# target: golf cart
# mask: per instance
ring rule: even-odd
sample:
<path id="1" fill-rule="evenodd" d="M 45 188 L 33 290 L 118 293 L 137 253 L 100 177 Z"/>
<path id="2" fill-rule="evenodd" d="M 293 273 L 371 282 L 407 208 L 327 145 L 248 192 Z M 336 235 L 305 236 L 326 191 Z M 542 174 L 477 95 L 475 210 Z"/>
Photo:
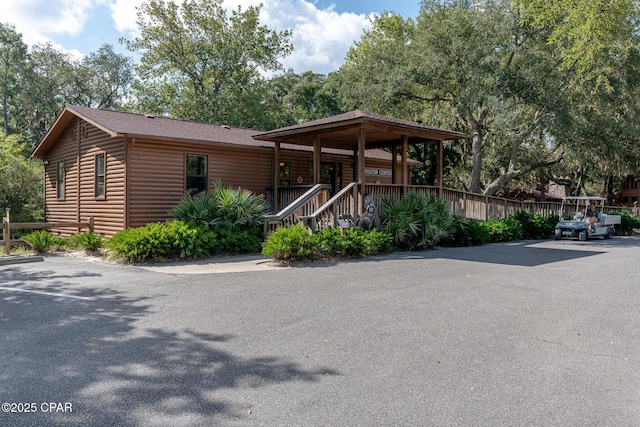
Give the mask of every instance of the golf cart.
<path id="1" fill-rule="evenodd" d="M 602 237 L 606 239 L 612 239 L 615 233 L 614 225 L 621 223 L 621 216 L 605 214 L 604 209 L 605 199 L 600 197 L 586 196 L 564 196 L 559 215 L 559 221 L 555 228 L 554 239 L 559 240 L 564 237 L 577 238 L 581 241 L 585 241 L 589 238 L 594 237 Z M 587 219 L 590 203 L 595 205 L 595 219 L 591 230 L 589 230 L 589 224 Z M 572 215 L 571 219 L 565 219 L 565 215 L 570 216 Z"/>

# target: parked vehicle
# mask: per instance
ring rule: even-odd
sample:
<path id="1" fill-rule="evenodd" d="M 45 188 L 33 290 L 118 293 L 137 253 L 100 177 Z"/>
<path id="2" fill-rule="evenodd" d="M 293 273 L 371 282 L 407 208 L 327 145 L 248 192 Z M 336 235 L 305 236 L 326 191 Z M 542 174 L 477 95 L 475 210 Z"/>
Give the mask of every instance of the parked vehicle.
<path id="1" fill-rule="evenodd" d="M 613 238 L 615 234 L 615 230 L 614 226 L 621 223 L 621 215 L 615 215 L 605 214 L 604 209 L 605 199 L 600 197 L 590 196 L 567 196 L 563 198 L 559 216 L 559 221 L 555 228 L 554 238 L 558 240 L 564 237 L 573 238 L 577 238 L 581 241 L 585 241 L 589 238 L 595 237 L 609 239 Z M 590 204 L 594 204 L 594 209 L 590 209 Z M 565 218 L 570 216 L 570 220 Z"/>

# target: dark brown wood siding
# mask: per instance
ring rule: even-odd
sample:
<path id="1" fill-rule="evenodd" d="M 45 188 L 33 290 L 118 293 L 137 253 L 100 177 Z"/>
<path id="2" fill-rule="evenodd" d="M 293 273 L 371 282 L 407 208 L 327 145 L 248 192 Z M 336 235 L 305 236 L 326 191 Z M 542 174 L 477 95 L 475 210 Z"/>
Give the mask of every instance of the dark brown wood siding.
<path id="1" fill-rule="evenodd" d="M 89 216 L 94 218 L 95 232 L 108 237 L 124 228 L 125 172 L 125 146 L 123 138 L 112 138 L 106 133 L 86 122 L 77 119 L 69 124 L 57 142 L 47 154 L 47 164 L 45 170 L 45 219 L 52 222 L 65 221 L 85 221 Z M 95 155 L 100 153 L 105 154 L 105 197 L 95 197 Z M 65 161 L 65 197 L 62 201 L 57 198 L 57 169 L 59 161 Z M 78 229 L 67 228 L 61 229 L 53 228 L 52 232 L 63 235 L 68 235 L 78 231 Z"/>
<path id="2" fill-rule="evenodd" d="M 186 189 L 185 159 L 188 154 L 207 156 L 208 166 L 208 185 L 210 189 L 214 182 L 219 181 L 225 186 L 245 188 L 262 195 L 272 184 L 273 166 L 273 150 L 268 148 L 234 146 L 221 144 L 173 143 L 149 140 L 137 140 L 129 147 L 129 226 L 138 227 L 150 222 L 163 221 L 170 218 L 169 211 L 181 201 Z"/>
<path id="3" fill-rule="evenodd" d="M 208 159 L 208 184 L 210 189 L 216 180 L 227 186 L 245 188 L 259 194 L 265 194 L 273 185 L 274 152 L 272 148 L 224 144 L 171 142 L 146 139 L 127 140 L 123 137 L 114 137 L 83 121 L 77 119 L 69 124 L 47 155 L 48 163 L 45 168 L 45 213 L 47 221 L 83 221 L 92 215 L 95 223 L 95 231 L 107 238 L 127 227 L 139 227 L 151 222 L 163 221 L 170 218 L 169 211 L 179 203 L 185 193 L 185 159 L 188 154 L 206 155 Z M 281 160 L 291 164 L 291 185 L 311 185 L 311 171 L 312 153 L 308 151 L 281 150 Z M 353 180 L 353 157 L 334 154 L 323 154 L 322 162 L 342 163 L 342 183 L 345 185 Z M 105 153 L 105 197 L 96 197 L 95 178 L 95 155 Z M 65 199 L 58 199 L 56 188 L 58 161 L 65 161 Z M 390 163 L 384 160 L 366 159 L 367 168 L 391 169 Z M 384 184 L 392 183 L 389 176 L 366 176 L 367 184 L 379 181 Z M 51 230 L 62 235 L 69 235 L 79 230 L 66 228 Z M 298 177 L 302 177 L 302 183 L 297 182 Z"/>

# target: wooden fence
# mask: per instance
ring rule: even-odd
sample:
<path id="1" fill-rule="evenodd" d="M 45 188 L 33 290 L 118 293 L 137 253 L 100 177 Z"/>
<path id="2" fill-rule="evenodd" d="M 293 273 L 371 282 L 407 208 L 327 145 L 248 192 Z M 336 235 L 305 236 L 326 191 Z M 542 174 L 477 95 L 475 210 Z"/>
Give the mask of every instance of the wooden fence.
<path id="1" fill-rule="evenodd" d="M 440 189 L 434 186 L 398 185 L 376 185 L 365 185 L 365 193 L 370 193 L 374 196 L 374 200 L 378 206 L 383 206 L 385 200 L 399 200 L 407 192 L 411 191 L 423 194 L 427 193 L 438 196 L 447 203 L 451 212 L 467 218 L 481 221 L 505 219 L 520 211 L 524 211 L 541 215 L 546 217 L 560 214 L 561 202 L 557 201 L 520 201 L 444 188 Z M 632 209 L 621 206 L 605 206 L 603 211 L 608 212 L 623 210 L 633 214 Z"/>
<path id="2" fill-rule="evenodd" d="M 3 219 L 3 239 L 0 244 L 3 248 L 3 255 L 6 256 L 10 255 L 12 246 L 22 245 L 26 243 L 22 240 L 10 239 L 10 231 L 18 229 L 36 229 L 59 228 L 86 228 L 87 230 L 92 232 L 94 228 L 94 221 L 93 217 L 89 217 L 85 222 L 50 222 L 12 223 L 10 220 L 9 210 L 7 210 L 6 215 Z"/>

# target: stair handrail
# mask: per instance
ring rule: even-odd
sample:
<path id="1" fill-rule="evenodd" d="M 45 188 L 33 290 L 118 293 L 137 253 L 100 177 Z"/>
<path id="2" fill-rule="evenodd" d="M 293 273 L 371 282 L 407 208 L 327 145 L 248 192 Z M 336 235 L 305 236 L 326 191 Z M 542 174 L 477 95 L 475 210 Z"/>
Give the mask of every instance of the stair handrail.
<path id="1" fill-rule="evenodd" d="M 317 222 L 318 217 L 333 207 L 334 214 L 333 219 L 333 226 L 337 225 L 337 221 L 339 214 L 335 209 L 338 201 L 340 201 L 344 196 L 350 192 L 353 192 L 353 196 L 354 200 L 352 210 L 349 214 L 354 217 L 357 216 L 357 199 L 358 195 L 357 190 L 358 182 L 352 182 L 343 188 L 331 198 L 323 205 L 310 215 L 298 217 L 299 219 L 305 221 L 312 232 L 315 232 L 317 227 L 318 221 Z M 346 213 L 342 213 L 343 216 Z"/>
<path id="2" fill-rule="evenodd" d="M 281 223 L 285 222 L 299 210 L 314 199 L 319 194 L 329 187 L 325 184 L 316 184 L 311 188 L 291 203 L 276 214 L 266 215 L 264 219 L 264 229 L 265 237 L 268 233 L 269 225 Z"/>

